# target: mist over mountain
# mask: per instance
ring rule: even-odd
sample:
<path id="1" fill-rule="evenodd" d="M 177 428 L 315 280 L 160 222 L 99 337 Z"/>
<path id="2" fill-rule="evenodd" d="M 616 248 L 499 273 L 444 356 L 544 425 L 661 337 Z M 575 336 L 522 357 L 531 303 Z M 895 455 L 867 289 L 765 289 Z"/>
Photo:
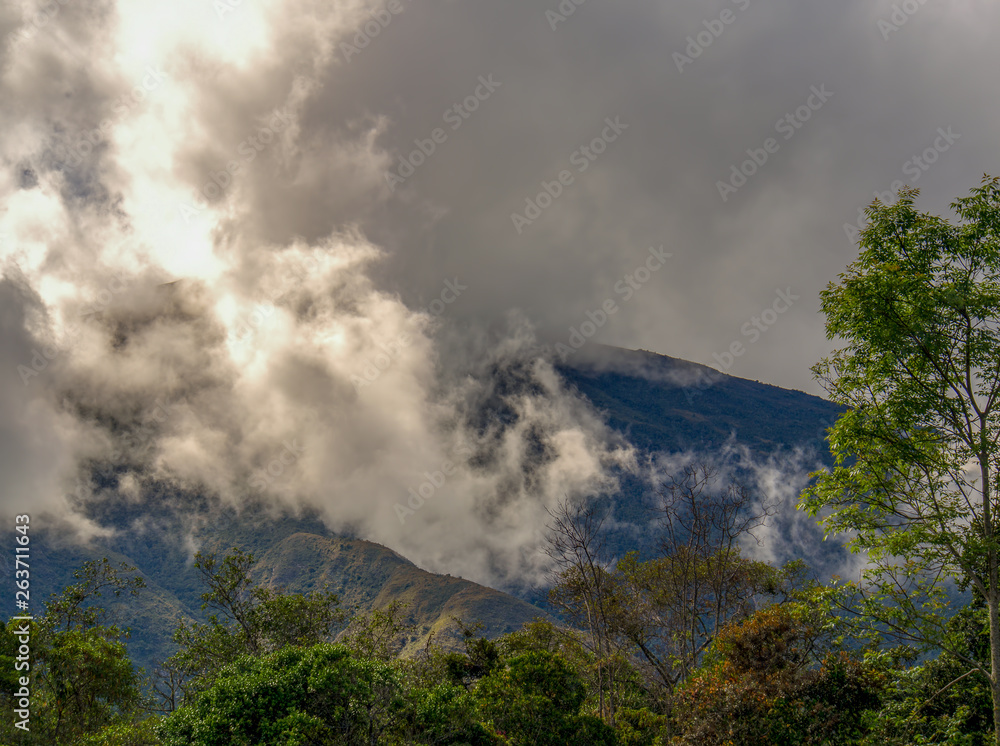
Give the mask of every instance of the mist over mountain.
<path id="1" fill-rule="evenodd" d="M 502 481 L 494 503 L 533 499 L 544 507 L 546 470 L 558 456 L 549 433 L 524 408 L 524 398 L 542 398 L 556 390 L 592 428 L 606 428 L 606 439 L 631 458 L 608 469 L 603 487 L 584 496 L 608 510 L 607 541 L 610 559 L 634 550 L 648 556 L 659 539 L 653 504 L 664 479 L 691 463 L 709 463 L 719 470 L 720 489 L 729 478 L 741 480 L 759 500 L 773 503 L 778 510 L 745 549 L 754 556 L 778 564 L 804 558 L 818 578 L 851 569 L 841 544 L 824 542 L 814 522 L 793 509 L 809 471 L 829 463 L 820 439 L 840 409 L 816 397 L 718 373 L 712 369 L 653 353 L 594 346 L 573 360 L 546 362 L 544 348 L 534 348 L 542 357 L 505 365 L 495 356 L 475 398 L 462 409 L 475 446 L 453 456 L 453 473 L 489 474 L 501 469 L 510 439 L 522 440 L 518 480 L 505 495 Z M 194 550 L 222 553 L 236 544 L 256 554 L 255 578 L 265 585 L 306 592 L 329 585 L 347 608 L 373 609 L 397 600 L 410 604 L 409 618 L 419 631 L 409 644 L 418 649 L 430 634 L 452 636 L 451 616 L 483 623 L 489 635 L 509 631 L 536 616 L 544 616 L 547 587 L 543 547 L 546 516 L 526 511 L 523 522 L 541 520 L 540 526 L 507 527 L 540 538 L 520 547 L 530 574 L 513 574 L 503 552 L 486 558 L 495 590 L 468 582 L 470 566 L 459 557 L 449 566 L 429 566 L 406 556 L 406 542 L 395 543 L 370 522 L 336 523 L 320 503 L 269 501 L 250 496 L 236 504 L 145 475 L 141 494 L 128 487 L 137 478 L 134 464 L 122 463 L 91 470 L 90 489 L 69 497 L 72 507 L 93 531 L 86 544 L 56 528 L 42 529 L 36 550 L 46 561 L 33 586 L 40 596 L 64 587 L 83 559 L 106 556 L 137 566 L 150 586 L 139 599 L 115 603 L 116 612 L 133 630 L 133 656 L 148 668 L 172 652 L 169 635 L 181 617 L 200 618 L 200 578 L 191 564 Z M 431 508 L 458 510 L 459 504 L 436 506 L 440 486 L 419 504 L 402 492 L 398 503 L 412 506 L 401 525 L 421 537 Z M 485 528 L 505 513 L 482 516 Z M 331 500 L 349 497 L 331 485 Z M 426 483 L 434 486 L 435 473 L 428 469 Z M 354 498 L 364 505 L 364 492 Z"/>

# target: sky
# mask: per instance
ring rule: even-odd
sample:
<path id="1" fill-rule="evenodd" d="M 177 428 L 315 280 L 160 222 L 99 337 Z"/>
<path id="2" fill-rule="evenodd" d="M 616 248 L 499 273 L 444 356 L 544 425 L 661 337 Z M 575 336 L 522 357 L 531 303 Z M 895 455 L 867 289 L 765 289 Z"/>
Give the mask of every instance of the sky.
<path id="1" fill-rule="evenodd" d="M 917 206 L 938 214 L 997 168 L 995 77 L 1000 6 L 986 1 L 725 0 L 681 5 L 659 1 L 313 0 L 14 0 L 0 4 L 0 458 L 4 512 L 45 511 L 85 538 L 107 530 L 85 516 L 111 489 L 94 474 L 118 468 L 117 497 L 141 502 L 165 484 L 179 500 L 197 494 L 237 506 L 250 495 L 321 508 L 331 524 L 387 544 L 429 569 L 496 583 L 543 572 L 536 546 L 547 506 L 613 486 L 615 468 L 642 468 L 634 452 L 561 384 L 539 346 L 586 340 L 689 359 L 738 376 L 820 394 L 809 367 L 830 351 L 818 294 L 855 258 L 859 212 L 878 195 L 889 201 L 904 183 L 922 190 Z M 513 424 L 485 430 L 476 414 L 499 397 L 517 414 Z M 530 393 L 511 398 L 494 379 L 497 369 L 531 383 Z M 406 508 L 407 496 L 428 485 L 433 496 Z"/>

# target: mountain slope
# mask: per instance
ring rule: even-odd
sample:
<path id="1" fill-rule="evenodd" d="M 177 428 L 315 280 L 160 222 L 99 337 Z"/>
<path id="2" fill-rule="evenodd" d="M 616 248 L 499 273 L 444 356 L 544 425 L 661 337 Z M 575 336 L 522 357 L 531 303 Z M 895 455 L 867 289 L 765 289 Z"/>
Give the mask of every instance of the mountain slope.
<path id="1" fill-rule="evenodd" d="M 482 622 L 484 635 L 497 636 L 518 628 L 525 622 L 544 614 L 537 608 L 501 592 L 456 577 L 438 575 L 422 570 L 393 551 L 372 542 L 299 533 L 295 533 L 276 544 L 261 555 L 254 573 L 260 584 L 271 587 L 283 587 L 294 592 L 308 592 L 328 584 L 330 590 L 337 593 L 345 607 L 365 609 L 382 608 L 393 602 L 408 603 L 408 620 L 418 626 L 410 640 L 410 647 L 416 649 L 423 645 L 429 635 L 449 637 L 455 630 L 451 617 L 457 617 L 467 623 Z"/>
<path id="2" fill-rule="evenodd" d="M 435 640 L 447 644 L 458 639 L 452 616 L 468 624 L 482 623 L 484 635 L 496 636 L 514 630 L 533 618 L 547 616 L 544 611 L 512 596 L 464 579 L 426 572 L 392 550 L 372 542 L 335 536 L 315 517 L 274 517 L 259 508 L 248 508 L 238 514 L 228 513 L 191 537 L 206 551 L 221 554 L 236 544 L 252 552 L 257 560 L 250 573 L 256 582 L 264 586 L 305 593 L 325 587 L 339 596 L 342 607 L 349 611 L 369 611 L 399 600 L 409 605 L 404 619 L 416 629 L 407 642 L 408 652 L 420 649 L 433 634 Z M 171 635 L 181 617 L 202 619 L 200 595 L 205 591 L 198 572 L 185 557 L 180 545 L 165 538 L 179 536 L 179 523 L 163 536 L 151 537 L 125 532 L 85 548 L 60 544 L 41 531 L 36 541 L 36 552 L 47 559 L 46 572 L 34 576 L 33 597 L 42 599 L 72 582 L 72 572 L 87 560 L 108 556 L 114 563 L 123 562 L 136 566 L 148 585 L 136 597 L 105 598 L 100 601 L 114 613 L 115 622 L 133 629 L 128 648 L 134 660 L 149 671 L 174 651 Z"/>
<path id="3" fill-rule="evenodd" d="M 813 448 L 826 459 L 825 432 L 842 410 L 839 406 L 815 396 L 721 373 L 709 367 L 642 350 L 637 351 L 594 345 L 561 365 L 559 370 L 564 379 L 607 415 L 609 424 L 624 434 L 633 445 L 648 452 L 676 452 L 690 449 L 705 451 L 721 448 L 731 437 L 757 455 L 766 455 L 785 448 Z"/>

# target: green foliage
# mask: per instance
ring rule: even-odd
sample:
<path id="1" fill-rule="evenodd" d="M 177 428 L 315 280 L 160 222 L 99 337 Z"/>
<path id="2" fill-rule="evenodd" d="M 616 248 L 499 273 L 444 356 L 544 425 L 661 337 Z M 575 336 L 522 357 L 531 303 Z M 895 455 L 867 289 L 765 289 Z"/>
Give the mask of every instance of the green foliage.
<path id="1" fill-rule="evenodd" d="M 669 714 L 676 688 L 698 667 L 720 629 L 729 622 L 744 619 L 768 599 L 787 597 L 803 584 L 804 564 L 795 561 L 782 569 L 742 555 L 741 546 L 765 520 L 771 507 L 753 497 L 745 486 L 735 481 L 719 487 L 717 470 L 706 464 L 688 466 L 667 481 L 658 506 L 660 543 L 658 555 L 642 561 L 638 552 L 629 552 L 612 564 L 606 560 L 602 518 L 596 508 L 563 503 L 552 515 L 548 551 L 558 569 L 550 599 L 584 634 L 574 635 L 574 643 L 585 652 L 579 670 L 591 693 L 596 695 L 596 711 L 609 726 L 617 723 L 617 709 L 640 710 L 651 707 L 656 714 Z"/>
<path id="2" fill-rule="evenodd" d="M 616 713 L 615 732 L 619 746 L 659 746 L 668 742 L 670 717 L 665 714 L 655 712 L 645 707 L 638 709 L 627 707 L 620 707 Z"/>
<path id="3" fill-rule="evenodd" d="M 696 555 L 681 548 L 676 553 L 640 562 L 635 552 L 625 555 L 615 568 L 610 617 L 615 630 L 636 647 L 636 653 L 652 668 L 656 683 L 670 690 L 697 666 L 717 630 L 726 622 L 745 618 L 760 600 L 790 592 L 792 584 L 799 580 L 800 566 L 797 562 L 784 569 L 775 568 L 767 563 L 743 557 L 738 547 Z"/>
<path id="4" fill-rule="evenodd" d="M 831 471 L 817 473 L 815 484 L 802 495 L 800 506 L 821 518 L 827 532 L 851 534 L 852 551 L 865 553 L 870 561 L 859 582 L 848 586 L 858 621 L 905 642 L 963 657 L 947 618 L 946 579 L 970 584 L 986 602 L 994 624 L 990 666 L 980 667 L 992 688 L 996 720 L 1000 714 L 1000 630 L 1000 540 L 997 517 L 1000 480 L 1000 246 L 1000 180 L 984 177 L 982 185 L 951 205 L 961 219 L 956 225 L 914 209 L 915 190 L 903 190 L 894 206 L 874 204 L 868 209 L 869 226 L 861 233 L 861 256 L 821 295 L 828 336 L 846 345 L 813 368 L 834 401 L 849 408 L 832 427 L 829 441 L 836 463 Z M 1000 739 L 1000 722 L 993 723 Z"/>
<path id="5" fill-rule="evenodd" d="M 292 648 L 258 658 L 244 656 L 219 670 L 213 683 L 165 720 L 160 729 L 162 740 L 168 746 L 175 744 L 208 745 L 238 743 L 259 744 L 267 738 L 293 743 L 304 733 L 330 727 L 314 713 L 328 709 L 327 719 L 334 722 L 347 717 L 350 708 L 351 672 L 347 668 L 350 655 L 346 648 L 328 645 L 307 650 Z"/>
<path id="6" fill-rule="evenodd" d="M 0 696 L 5 704 L 9 702 L 18 686 L 19 671 L 15 670 L 17 650 L 19 642 L 14 632 L 19 623 L 12 621 L 0 622 Z"/>
<path id="7" fill-rule="evenodd" d="M 411 736 L 410 743 L 468 743 L 477 742 L 475 723 L 467 716 L 471 705 L 464 690 L 449 685 L 407 691 L 401 669 L 385 661 L 357 658 L 343 645 L 321 644 L 307 648 L 289 648 L 259 657 L 246 656 L 220 670 L 214 682 L 164 721 L 159 729 L 164 746 L 227 746 L 231 744 L 396 744 Z"/>
<path id="8" fill-rule="evenodd" d="M 94 735 L 85 736 L 78 741 L 79 746 L 160 746 L 161 743 L 156 733 L 157 719 L 153 718 L 148 718 L 139 722 L 133 723 L 118 723 L 107 726 Z"/>
<path id="9" fill-rule="evenodd" d="M 110 616 L 106 610 L 94 605 L 94 601 L 110 590 L 113 596 L 137 592 L 144 585 L 141 578 L 130 576 L 134 569 L 124 565 L 115 567 L 105 560 L 85 563 L 74 575 L 79 582 L 69 586 L 46 603 L 46 613 L 30 624 L 30 671 L 31 709 L 30 733 L 13 729 L 13 718 L 5 717 L 0 725 L 0 737 L 9 742 L 55 746 L 74 744 L 109 727 L 128 725 L 140 714 L 145 704 L 139 675 L 134 669 L 125 645 L 126 634 L 117 627 L 103 624 Z M 3 638 L 5 653 L 15 649 L 14 627 L 22 624 L 11 622 L 4 627 Z M 2 698 L 10 704 L 14 691 L 5 678 Z"/>
<path id="10" fill-rule="evenodd" d="M 992 716 L 988 687 L 980 685 L 980 691 L 971 693 L 974 699 L 985 699 L 987 706 L 987 725 L 976 721 L 972 707 L 960 703 L 946 712 L 925 711 L 923 706 L 934 693 L 930 689 L 928 672 L 921 666 L 900 672 L 888 690 L 887 700 L 879 710 L 864 713 L 862 723 L 867 735 L 858 742 L 863 746 L 908 746 L 912 744 L 933 744 L 941 746 L 981 746 L 994 741 L 989 733 Z"/>
<path id="11" fill-rule="evenodd" d="M 558 655 L 584 682 L 587 692 L 582 710 L 596 713 L 600 711 L 599 687 L 603 682 L 596 674 L 597 662 L 596 657 L 583 642 L 583 632 L 541 620 L 536 620 L 493 643 L 499 650 L 502 659 L 509 660 L 525 653 L 536 652 Z M 616 705 L 613 727 L 621 744 L 652 745 L 667 721 L 660 703 L 652 692 L 651 684 L 634 662 L 622 657 L 604 660 L 605 667 L 613 667 L 614 700 Z"/>
<path id="12" fill-rule="evenodd" d="M 73 630 L 43 634 L 37 639 L 35 693 L 38 711 L 48 713 L 40 728 L 51 734 L 54 743 L 69 742 L 69 736 L 81 733 L 90 733 L 136 711 L 142 703 L 138 680 L 123 642 L 110 636 L 105 629 Z"/>
<path id="13" fill-rule="evenodd" d="M 41 625 L 44 629 L 63 630 L 93 628 L 101 625 L 108 619 L 109 611 L 93 604 L 95 600 L 103 597 L 104 592 L 110 591 L 115 599 L 123 594 L 134 596 L 146 585 L 142 577 L 133 575 L 137 569 L 124 563 L 115 568 L 106 556 L 100 560 L 87 562 L 72 575 L 80 581 L 65 588 L 61 594 L 54 594 L 46 604 L 46 612 Z"/>
<path id="14" fill-rule="evenodd" d="M 830 589 L 800 586 L 790 594 L 799 600 L 768 606 L 744 619 L 733 619 L 718 631 L 703 666 L 683 681 L 665 709 L 645 673 L 625 658 L 603 660 L 604 667 L 615 665 L 615 713 L 611 723 L 598 717 L 601 680 L 593 674 L 599 662 L 577 631 L 539 620 L 497 640 L 479 636 L 479 626 L 459 625 L 465 652 L 430 649 L 416 659 L 393 658 L 391 641 L 402 626 L 400 606 L 360 618 L 347 638 L 355 644 L 284 645 L 279 650 L 237 657 L 220 667 L 167 718 L 150 718 L 120 630 L 93 622 L 106 616 L 75 583 L 50 606 L 57 612 L 35 624 L 32 732 L 25 736 L 4 723 L 0 743 L 96 746 L 316 746 L 331 745 L 540 746 L 573 745 L 662 746 L 669 744 L 851 744 L 855 746 L 934 744 L 977 746 L 990 742 L 991 700 L 985 678 L 961 658 L 983 659 L 989 648 L 982 600 L 949 619 L 948 628 L 960 657 L 947 654 L 905 670 L 908 652 L 877 649 L 847 653 L 840 647 L 843 625 L 832 612 Z M 274 614 L 265 617 L 272 630 L 262 640 L 300 639 L 301 624 Z M 224 572 L 228 588 L 253 589 L 237 574 Z M 107 566 L 86 567 L 81 577 L 102 577 Z M 124 589 L 129 580 L 114 569 L 106 577 Z M 14 637 L 6 624 L 0 634 L 8 654 Z M 239 613 L 253 619 L 253 599 Z"/>
<path id="15" fill-rule="evenodd" d="M 410 686 L 407 691 L 408 709 L 405 721 L 400 731 L 400 743 L 415 744 L 445 744 L 459 746 L 492 746 L 496 742 L 477 719 L 474 699 L 463 689 L 445 682 L 428 687 Z"/>
<path id="16" fill-rule="evenodd" d="M 568 743 L 595 746 L 616 743 L 614 731 L 599 719 L 580 712 L 587 694 L 583 681 L 561 657 L 553 653 L 529 652 L 511 659 L 503 669 L 497 670 L 479 682 L 474 692 L 485 726 L 499 738 L 501 743 L 511 746 L 562 746 Z"/>
<path id="17" fill-rule="evenodd" d="M 468 626 L 458 619 L 454 619 L 461 632 L 465 649 L 465 653 L 453 652 L 441 652 L 438 658 L 442 674 L 448 682 L 461 686 L 467 690 L 476 682 L 490 674 L 501 665 L 501 648 L 497 642 L 476 635 L 481 625 Z"/>
<path id="18" fill-rule="evenodd" d="M 947 652 L 918 666 L 903 670 L 896 668 L 889 671 L 892 681 L 886 691 L 882 708 L 877 712 L 866 713 L 865 722 L 869 733 L 864 745 L 943 744 L 959 746 L 981 746 L 994 740 L 988 735 L 992 725 L 992 704 L 989 683 L 979 671 Z M 984 662 L 989 656 L 988 625 L 984 608 L 970 605 L 963 608 L 947 624 L 954 634 L 957 647 L 965 655 Z"/>
<path id="19" fill-rule="evenodd" d="M 370 612 L 356 612 L 345 631 L 338 640 L 361 657 L 373 658 L 386 661 L 396 659 L 404 647 L 403 636 L 413 631 L 413 626 L 402 619 L 408 605 L 401 602 L 394 601 L 382 609 L 374 609 Z"/>
<path id="20" fill-rule="evenodd" d="M 187 691 L 207 686 L 219 669 L 241 655 L 259 656 L 290 646 L 310 646 L 330 639 L 335 628 L 343 623 L 344 617 L 336 595 L 323 591 L 314 591 L 308 594 L 288 594 L 255 585 L 249 572 L 256 562 L 253 555 L 235 546 L 219 563 L 214 554 L 196 554 L 195 566 L 200 570 L 208 589 L 202 596 L 202 608 L 211 610 L 207 624 L 181 621 L 173 640 L 182 648 L 168 663 L 168 667 L 190 680 L 182 687 Z"/>

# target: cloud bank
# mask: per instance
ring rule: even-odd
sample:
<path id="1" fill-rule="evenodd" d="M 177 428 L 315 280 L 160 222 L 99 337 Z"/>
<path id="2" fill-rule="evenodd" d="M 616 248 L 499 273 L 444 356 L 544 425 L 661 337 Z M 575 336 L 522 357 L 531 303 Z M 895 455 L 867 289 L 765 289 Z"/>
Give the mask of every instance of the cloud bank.
<path id="1" fill-rule="evenodd" d="M 34 27 L 30 10 L 4 34 L 3 87 L 5 130 L 25 135 L 4 140 L 2 195 L 3 416 L 5 511 L 77 515 L 65 528 L 84 537 L 109 530 L 102 508 L 116 501 L 173 501 L 180 510 L 261 501 L 319 510 L 331 527 L 384 542 L 426 567 L 494 583 L 539 579 L 544 563 L 534 550 L 544 529 L 546 507 L 565 495 L 582 496 L 613 486 L 612 467 L 629 467 L 632 455 L 588 408 L 564 391 L 551 366 L 538 356 L 530 323 L 514 315 L 482 339 L 465 332 L 443 361 L 438 334 L 470 290 L 461 277 L 444 271 L 436 297 L 416 308 L 376 283 L 377 267 L 393 260 L 363 232 L 364 216 L 386 202 L 389 154 L 378 142 L 386 121 L 375 114 L 327 127 L 313 121 L 330 78 L 336 40 L 349 37 L 367 24 L 366 8 L 294 2 L 241 7 L 214 19 L 204 3 L 180 4 L 158 19 L 127 3 L 90 8 L 54 4 L 44 23 Z"/>
<path id="2" fill-rule="evenodd" d="M 622 300 L 593 339 L 711 365 L 740 343 L 728 373 L 815 392 L 807 368 L 827 350 L 816 294 L 853 258 L 858 207 L 907 183 L 923 188 L 927 208 L 940 210 L 996 163 L 992 133 L 999 106 L 984 77 L 999 53 L 990 35 L 1000 9 L 978 1 L 916 4 L 900 18 L 893 3 L 747 0 L 683 7 L 651 2 L 521 3 L 383 0 L 143 3 L 138 0 L 21 0 L 0 6 L 0 455 L 6 512 L 74 513 L 65 530 L 88 536 L 106 529 L 94 506 L 115 498 L 237 505 L 251 498 L 319 508 L 332 526 L 385 543 L 428 568 L 491 582 L 538 578 L 544 564 L 536 551 L 547 505 L 613 488 L 617 470 L 634 468 L 634 456 L 586 406 L 562 389 L 536 339 L 563 341 L 611 299 Z M 655 246 L 671 255 L 623 301 L 616 289 L 648 261 Z M 801 298 L 771 324 L 765 316 L 778 291 Z"/>

